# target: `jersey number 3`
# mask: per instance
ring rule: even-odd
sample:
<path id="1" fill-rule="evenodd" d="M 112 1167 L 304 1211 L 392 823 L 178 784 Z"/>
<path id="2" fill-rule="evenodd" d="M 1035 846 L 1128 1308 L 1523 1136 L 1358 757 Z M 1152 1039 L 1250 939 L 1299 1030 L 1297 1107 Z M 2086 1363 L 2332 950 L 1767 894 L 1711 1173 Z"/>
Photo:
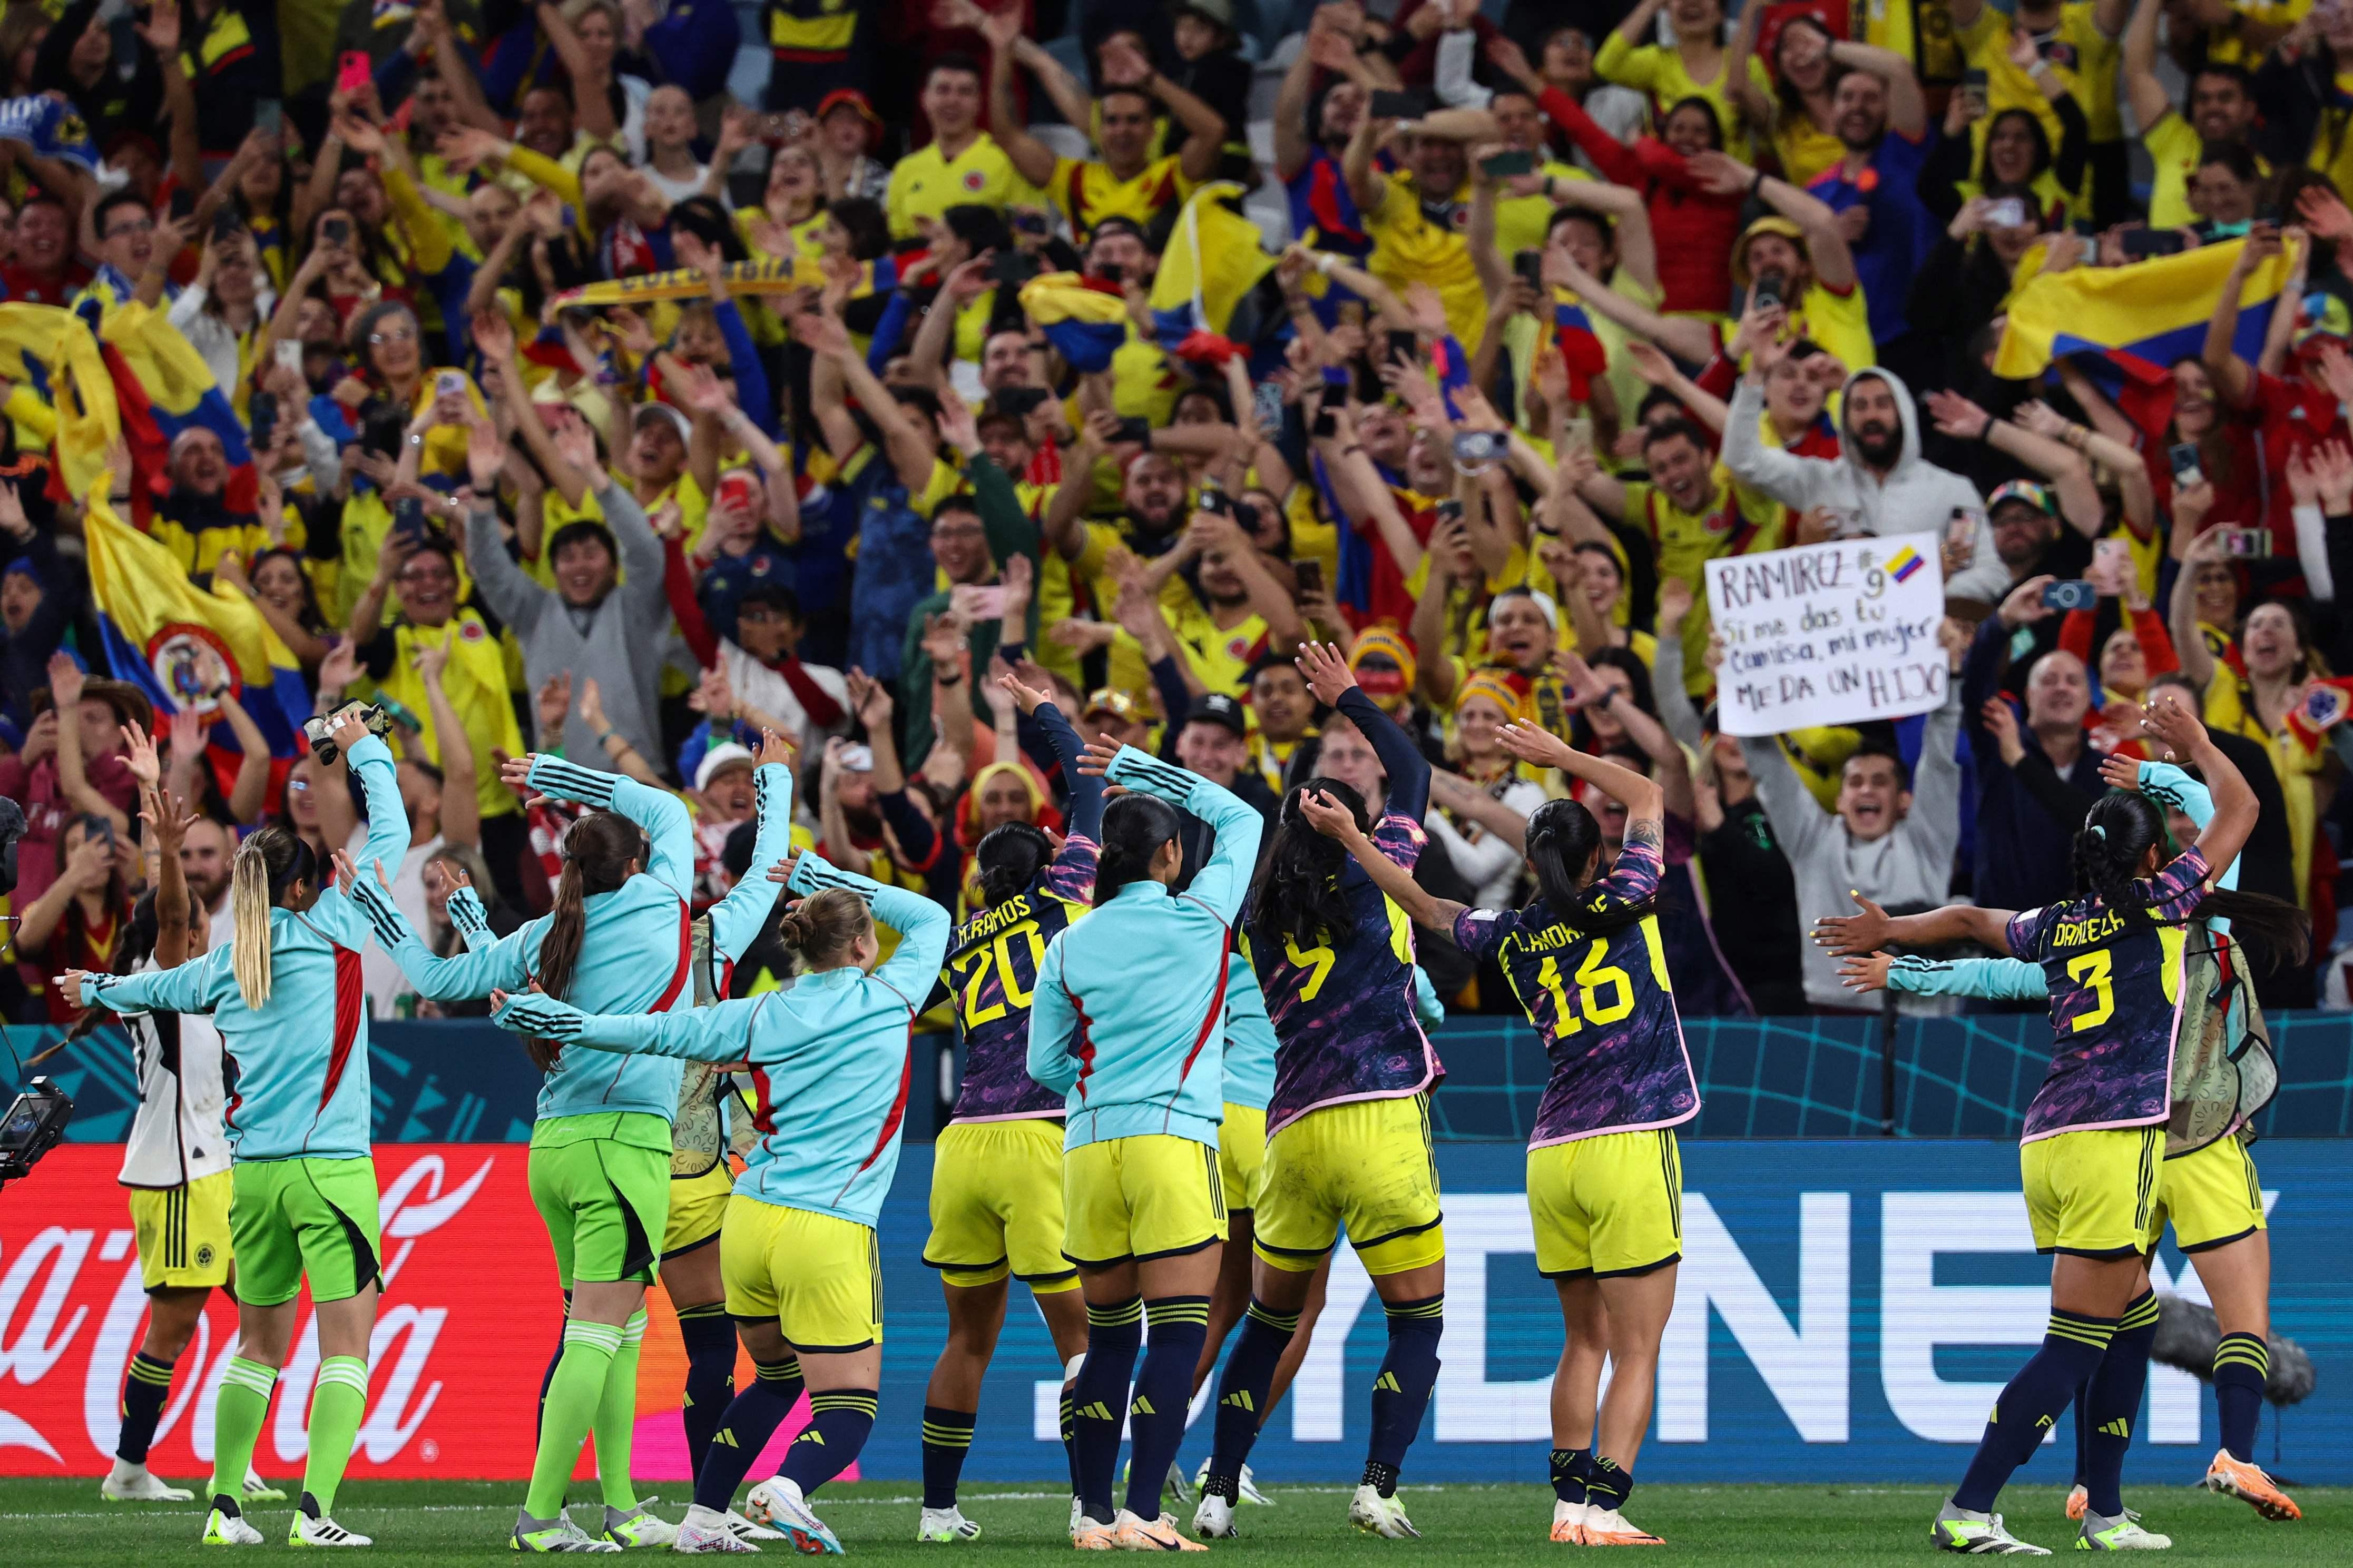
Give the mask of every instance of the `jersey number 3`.
<path id="1" fill-rule="evenodd" d="M 1006 1016 L 1008 1007 L 1026 1008 L 1031 1005 L 1031 992 L 1024 988 L 1020 975 L 1026 972 L 1032 984 L 1044 952 L 1038 939 L 1038 926 L 1034 921 L 1025 921 L 998 934 L 992 944 L 975 947 L 954 960 L 952 966 L 958 973 L 958 992 L 966 1031 Z M 993 967 L 1001 979 L 1002 996 L 984 1005 L 981 994 Z M 1020 937 L 1027 951 L 1027 963 L 1017 966 L 1011 942 Z"/>
<path id="2" fill-rule="evenodd" d="M 1563 980 L 1559 959 L 1546 956 L 1540 968 L 1538 981 L 1556 1005 L 1556 1033 L 1563 1037 L 1581 1031 L 1584 1022 L 1605 1025 L 1624 1018 L 1635 1009 L 1635 994 L 1630 974 L 1622 968 L 1602 964 L 1608 947 L 1607 939 L 1596 939 L 1573 974 L 1579 988 L 1577 1005 L 1573 1005 Z M 1615 994 L 1607 1004 L 1600 999 L 1605 991 Z"/>
<path id="3" fill-rule="evenodd" d="M 2094 1027 L 2109 1020 L 2115 1012 L 2112 981 L 2112 952 L 2107 949 L 2096 949 L 2084 953 L 2069 961 L 2066 966 L 2067 976 L 2094 997 L 2093 1006 L 2072 1020 L 2071 1031 L 2079 1032 Z"/>

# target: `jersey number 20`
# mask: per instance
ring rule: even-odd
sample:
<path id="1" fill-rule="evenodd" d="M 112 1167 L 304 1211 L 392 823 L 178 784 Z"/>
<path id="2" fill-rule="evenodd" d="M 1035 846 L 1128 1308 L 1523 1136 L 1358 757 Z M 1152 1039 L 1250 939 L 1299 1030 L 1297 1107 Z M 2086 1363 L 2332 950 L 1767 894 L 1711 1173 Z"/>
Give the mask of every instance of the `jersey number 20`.
<path id="1" fill-rule="evenodd" d="M 1031 1004 L 1031 992 L 1024 988 L 1019 975 L 1026 972 L 1033 983 L 1043 952 L 1035 921 L 1025 921 L 999 933 L 991 945 L 975 947 L 953 961 L 952 966 L 958 973 L 958 985 L 965 1026 L 967 1030 L 1004 1016 L 1009 1007 L 1028 1008 Z M 1001 980 L 1003 997 L 983 1006 L 980 994 L 993 966 Z M 1027 949 L 1027 963 L 1017 966 L 1010 942 L 1018 936 Z"/>

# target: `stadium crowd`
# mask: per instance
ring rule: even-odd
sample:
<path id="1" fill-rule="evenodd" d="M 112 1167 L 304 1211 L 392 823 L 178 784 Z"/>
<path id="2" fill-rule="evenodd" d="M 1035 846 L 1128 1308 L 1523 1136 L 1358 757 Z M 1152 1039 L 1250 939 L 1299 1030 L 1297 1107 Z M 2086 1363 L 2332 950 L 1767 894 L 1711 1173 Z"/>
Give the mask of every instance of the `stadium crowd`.
<path id="1" fill-rule="evenodd" d="M 1381 760 L 1293 665 L 1303 640 L 1330 641 L 1434 764 L 1418 880 L 1437 897 L 1492 908 L 1524 898 L 1526 816 L 1574 781 L 1513 757 L 1497 737 L 1516 718 L 1656 777 L 1667 819 L 1661 925 L 1679 1007 L 1694 1016 L 1862 1009 L 1800 931 L 1852 904 L 2042 906 L 2073 889 L 2066 847 L 2145 700 L 2197 710 L 2263 802 L 2242 883 L 2312 912 L 2317 961 L 2263 981 L 2269 1005 L 2346 1004 L 2332 963 L 2352 622 L 2332 602 L 2353 561 L 2352 6 L 2161 0 L 1942 0 L 1851 11 L 1843 0 L 1532 5 L 1217 0 L 718 4 L 16 0 L 0 18 L 5 300 L 65 310 L 102 341 L 129 318 L 183 337 L 232 416 L 136 440 L 137 405 L 188 406 L 111 353 L 124 437 L 77 494 L 61 378 L 7 357 L 0 791 L 26 807 L 9 1017 L 70 1018 L 53 975 L 111 967 L 157 836 L 138 812 L 142 776 L 191 805 L 180 857 L 223 935 L 237 837 L 279 821 L 326 853 L 364 837 L 347 773 L 261 721 L 264 672 L 138 647 L 87 542 L 100 516 L 143 531 L 194 584 L 259 616 L 320 715 L 361 696 L 389 713 L 412 848 L 386 875 L 411 924 L 453 952 L 445 900 L 464 871 L 502 932 L 549 904 L 556 821 L 501 770 L 533 751 L 679 792 L 694 811 L 702 894 L 716 900 L 750 865 L 758 731 L 798 744 L 798 844 L 963 914 L 978 838 L 1008 820 L 1060 827 L 1071 781 L 994 678 L 1013 670 L 1079 722 L 1229 787 L 1273 822 L 1285 790 L 1320 773 L 1383 799 Z M 1949 699 L 1924 717 L 1743 740 L 1717 731 L 1704 562 L 1858 533 L 1944 536 Z M 2019 374 L 2008 311 L 2035 279 L 2099 268 L 2171 333 L 2164 360 L 2065 353 Z M 1450 1009 L 1514 1010 L 1503 972 L 1425 934 L 1419 958 Z M 375 1012 L 434 1013 L 373 949 Z M 772 984 L 784 961 L 755 946 L 735 988 Z M 2088 608 L 2054 608 L 2045 588 L 2084 581 Z"/>

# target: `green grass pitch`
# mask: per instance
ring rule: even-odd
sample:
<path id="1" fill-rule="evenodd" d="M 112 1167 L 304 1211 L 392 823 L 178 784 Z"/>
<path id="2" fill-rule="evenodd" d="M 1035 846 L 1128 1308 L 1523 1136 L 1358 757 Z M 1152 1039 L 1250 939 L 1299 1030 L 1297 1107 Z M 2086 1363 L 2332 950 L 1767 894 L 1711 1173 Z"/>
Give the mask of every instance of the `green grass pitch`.
<path id="1" fill-rule="evenodd" d="M 1942 1494 L 1926 1487 L 1662 1486 L 1641 1486 L 1630 1510 L 1638 1523 L 1666 1537 L 1668 1553 L 1713 1563 L 1793 1565 L 1932 1562 L 1926 1530 Z M 1547 1559 L 1578 1549 L 1549 1545 L 1550 1491 L 1542 1486 L 1454 1486 L 1404 1489 L 1423 1542 L 1391 1542 L 1359 1536 L 1345 1525 L 1345 1487 L 1270 1487 L 1277 1507 L 1242 1510 L 1242 1540 L 1215 1544 L 1212 1552 L 1294 1568 L 1403 1556 L 1504 1564 Z M 1007 1564 L 1067 1559 L 1067 1500 L 1048 1485 L 967 1487 L 964 1508 L 987 1531 L 979 1542 L 955 1547 L 916 1544 L 917 1489 L 906 1483 L 875 1482 L 824 1489 L 816 1501 L 851 1556 L 884 1560 Z M 96 1481 L 0 1481 L 0 1564 L 106 1565 L 219 1560 L 197 1545 L 203 1517 L 195 1506 L 111 1505 L 98 1500 Z M 504 1543 L 522 1489 L 519 1483 L 362 1482 L 344 1488 L 338 1521 L 378 1539 L 370 1556 L 421 1564 L 514 1561 Z M 2307 1489 L 2296 1493 L 2307 1515 L 2301 1524 L 2266 1524 L 2242 1503 L 2186 1488 L 2162 1491 L 2142 1487 L 2131 1500 L 2177 1544 L 2163 1561 L 2257 1564 L 2353 1562 L 2353 1489 Z M 2058 1489 L 2014 1486 L 2004 1497 L 2012 1528 L 2025 1539 L 2063 1552 L 2073 1544 Z M 281 1551 L 290 1509 L 275 1504 L 252 1510 L 273 1552 Z M 662 1495 L 656 1508 L 676 1519 L 685 1499 Z M 770 1560 L 793 1555 L 772 1542 Z"/>

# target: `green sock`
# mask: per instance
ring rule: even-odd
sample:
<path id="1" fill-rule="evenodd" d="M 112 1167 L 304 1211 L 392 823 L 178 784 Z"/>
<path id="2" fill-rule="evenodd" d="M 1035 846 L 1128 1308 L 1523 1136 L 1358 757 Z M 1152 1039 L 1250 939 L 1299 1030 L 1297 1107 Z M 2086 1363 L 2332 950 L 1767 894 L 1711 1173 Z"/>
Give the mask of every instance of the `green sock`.
<path id="1" fill-rule="evenodd" d="M 366 1406 L 368 1369 L 364 1359 L 348 1356 L 332 1356 L 322 1359 L 316 1378 L 310 1413 L 307 1458 L 302 1488 L 317 1506 L 320 1517 L 331 1516 L 335 1495 L 352 1455 Z"/>
<path id="2" fill-rule="evenodd" d="M 274 1368 L 240 1357 L 232 1357 L 226 1368 L 216 1398 L 215 1422 L 216 1469 L 209 1488 L 212 1497 L 239 1498 L 267 1414 L 278 1373 Z"/>
<path id="3" fill-rule="evenodd" d="M 593 1426 L 600 1486 L 605 1505 L 627 1514 L 638 1507 L 630 1473 L 634 1435 L 636 1383 L 648 1314 L 640 1309 L 622 1329 L 620 1342 L 607 1374 Z"/>
<path id="4" fill-rule="evenodd" d="M 562 1352 L 544 1395 L 536 1457 L 523 1510 L 533 1519 L 553 1519 L 564 1504 L 565 1489 L 597 1411 L 612 1362 L 619 1349 L 624 1331 L 619 1326 L 573 1321 L 565 1327 Z"/>

